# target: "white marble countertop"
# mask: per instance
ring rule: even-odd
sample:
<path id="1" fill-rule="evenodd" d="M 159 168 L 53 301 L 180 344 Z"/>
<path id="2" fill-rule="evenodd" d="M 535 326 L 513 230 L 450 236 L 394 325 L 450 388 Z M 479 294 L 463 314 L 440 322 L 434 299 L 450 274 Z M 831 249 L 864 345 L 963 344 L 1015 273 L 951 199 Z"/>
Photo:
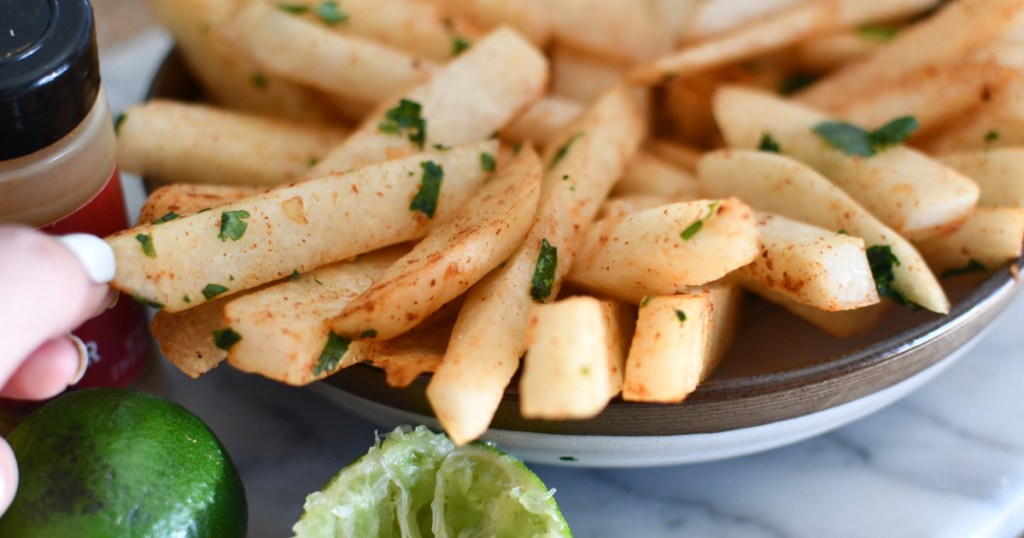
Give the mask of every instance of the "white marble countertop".
<path id="1" fill-rule="evenodd" d="M 811 440 L 757 455 L 711 463 L 649 469 L 597 470 L 532 466 L 548 486 L 554 488 L 566 519 L 578 537 L 669 536 L 764 537 L 1020 537 L 1024 524 L 1024 356 L 1024 294 L 1015 300 L 984 340 L 937 379 L 897 404 L 858 422 Z M 309 392 L 222 368 L 194 381 L 167 367 L 170 396 L 204 418 L 226 445 L 241 473 L 247 489 L 251 537 L 285 537 L 299 515 L 306 494 L 323 486 L 336 471 L 353 460 L 371 445 L 376 427 L 347 413 Z M 170 39 L 155 29 L 102 52 L 104 82 L 114 112 L 140 99 Z M 126 188 L 130 198 L 139 199 L 141 188 L 129 179 Z"/>

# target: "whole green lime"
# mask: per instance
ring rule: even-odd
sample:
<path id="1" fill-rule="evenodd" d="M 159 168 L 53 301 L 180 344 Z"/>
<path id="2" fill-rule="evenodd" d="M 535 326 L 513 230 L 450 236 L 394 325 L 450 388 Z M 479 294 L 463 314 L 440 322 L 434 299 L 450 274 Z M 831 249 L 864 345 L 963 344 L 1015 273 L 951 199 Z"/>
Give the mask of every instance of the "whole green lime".
<path id="1" fill-rule="evenodd" d="M 7 437 L 19 463 L 20 479 L 16 496 L 8 512 L 0 520 L 0 537 L 107 537 L 240 537 L 246 534 L 247 511 L 243 486 L 235 468 L 221 443 L 201 420 L 181 406 L 141 392 L 124 389 L 99 388 L 70 392 L 39 408 Z"/>

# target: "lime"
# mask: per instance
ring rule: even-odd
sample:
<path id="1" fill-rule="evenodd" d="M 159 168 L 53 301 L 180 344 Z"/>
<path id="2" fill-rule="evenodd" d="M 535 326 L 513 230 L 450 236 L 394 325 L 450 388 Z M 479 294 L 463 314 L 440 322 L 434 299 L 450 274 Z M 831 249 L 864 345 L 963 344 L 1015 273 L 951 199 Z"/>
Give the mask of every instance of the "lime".
<path id="1" fill-rule="evenodd" d="M 125 389 L 97 388 L 67 393 L 38 409 L 19 425 L 8 438 L 19 463 L 20 483 L 12 506 L 0 520 L 0 536 L 11 538 L 26 536 L 41 537 L 224 537 L 245 536 L 247 513 L 244 490 L 235 468 L 221 443 L 201 420 L 181 406 L 144 393 Z"/>
<path id="2" fill-rule="evenodd" d="M 458 448 L 446 437 L 421 426 L 411 431 L 400 428 L 376 442 L 369 452 L 334 476 L 324 489 L 307 496 L 304 513 L 293 529 L 297 538 L 327 537 L 480 538 L 569 537 L 571 533 L 553 497 L 541 480 L 520 461 L 491 446 L 477 443 Z"/>

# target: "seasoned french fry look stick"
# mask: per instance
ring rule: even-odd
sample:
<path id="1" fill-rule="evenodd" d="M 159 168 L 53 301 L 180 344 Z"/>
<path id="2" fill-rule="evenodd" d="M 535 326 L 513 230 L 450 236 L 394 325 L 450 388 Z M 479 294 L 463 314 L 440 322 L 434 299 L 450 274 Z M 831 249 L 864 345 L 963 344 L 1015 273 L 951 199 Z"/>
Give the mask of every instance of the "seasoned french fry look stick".
<path id="1" fill-rule="evenodd" d="M 554 300 L 575 255 L 574 246 L 636 151 L 644 132 L 642 118 L 625 88 L 617 87 L 607 92 L 553 145 L 549 147 L 542 162 L 545 168 L 540 205 L 535 222 L 521 245 L 505 264 L 492 272 L 470 290 L 456 323 L 445 359 L 428 386 L 427 395 L 435 414 L 454 442 L 461 444 L 475 439 L 486 430 L 526 348 L 525 333 L 533 305 Z"/>
<path id="2" fill-rule="evenodd" d="M 552 96 L 548 96 L 537 101 L 521 114 L 502 131 L 503 137 L 513 141 L 530 141 L 544 145 L 549 143 L 574 121 L 578 118 L 584 110 L 584 105 L 572 100 Z"/>
<path id="3" fill-rule="evenodd" d="M 910 135 L 912 140 L 921 138 L 962 114 L 988 102 L 1012 81 L 1017 74 L 1016 70 L 989 64 L 968 64 L 953 66 L 945 70 L 912 73 L 891 85 L 875 89 L 871 92 L 855 96 L 842 102 L 833 104 L 827 109 L 829 113 L 858 125 L 881 125 L 897 117 L 912 116 L 918 121 L 918 129 Z"/>
<path id="4" fill-rule="evenodd" d="M 461 14 L 486 29 L 492 29 L 504 26 L 510 27 L 537 45 L 544 45 L 550 37 L 550 18 L 547 7 L 547 0 L 430 0 L 434 3 Z"/>
<path id="5" fill-rule="evenodd" d="M 615 371 L 608 365 L 624 363 L 625 355 L 620 346 L 610 343 L 618 329 L 608 324 L 617 318 L 605 314 L 605 310 L 612 307 L 592 297 L 574 297 L 564 300 L 535 307 L 530 317 L 526 337 L 528 349 L 524 362 L 523 374 L 520 384 L 522 416 L 529 418 L 562 419 L 579 419 L 593 417 L 602 411 L 611 397 L 610 387 L 621 387 L 622 367 Z M 553 382 L 560 390 L 549 390 Z"/>
<path id="6" fill-rule="evenodd" d="M 238 342 L 229 348 L 228 362 L 239 370 L 254 373 L 292 385 L 303 385 L 326 376 L 345 366 L 361 361 L 367 357 L 367 346 L 332 332 L 326 322 L 354 298 L 371 286 L 376 278 L 407 249 L 397 246 L 361 256 L 353 261 L 327 265 L 305 274 L 295 273 L 284 282 L 230 301 L 224 309 L 222 323 L 239 336 Z"/>
<path id="7" fill-rule="evenodd" d="M 124 171 L 168 182 L 247 186 L 251 185 L 272 186 L 296 179 L 344 140 L 346 132 L 338 127 L 293 122 L 225 110 L 203 105 L 157 100 L 126 109 L 118 126 L 118 158 Z"/>
<path id="8" fill-rule="evenodd" d="M 920 306 L 937 313 L 948 313 L 949 302 L 941 286 L 917 250 L 904 238 L 878 220 L 843 191 L 810 168 L 794 160 L 768 152 L 722 150 L 710 153 L 701 160 L 698 176 L 705 192 L 712 195 L 730 193 L 741 197 L 757 209 L 775 213 L 829 230 L 839 231 L 863 239 L 868 251 L 869 263 L 878 266 L 872 268 L 879 294 L 900 303 Z"/>
<path id="9" fill-rule="evenodd" d="M 494 31 L 448 64 L 427 81 L 399 96 L 394 96 L 374 111 L 356 132 L 309 171 L 306 176 L 310 178 L 348 170 L 402 156 L 428 148 L 448 147 L 483 140 L 491 136 L 510 120 L 540 97 L 547 81 L 547 61 L 541 53 L 519 35 L 507 28 Z"/>
<path id="10" fill-rule="evenodd" d="M 889 305 L 884 302 L 858 309 L 831 312 L 802 304 L 775 290 L 765 286 L 759 281 L 751 279 L 745 279 L 741 282 L 743 287 L 774 303 L 831 335 L 841 338 L 846 338 L 862 334 L 874 328 L 881 320 Z"/>
<path id="11" fill-rule="evenodd" d="M 480 153 L 495 153 L 498 144 L 492 141 L 421 154 L 285 187 L 164 223 L 143 225 L 106 238 L 117 256 L 118 270 L 112 286 L 150 304 L 159 305 L 172 312 L 189 308 L 220 295 L 233 293 L 375 249 L 424 236 L 433 222 L 449 218 L 487 176 L 480 164 Z M 428 214 L 410 206 L 418 197 L 436 209 Z"/>
<path id="12" fill-rule="evenodd" d="M 247 186 L 201 185 L 182 183 L 174 183 L 159 188 L 152 192 L 141 209 L 136 225 L 155 224 L 167 222 L 190 214 L 209 209 L 264 192 L 265 189 Z"/>
<path id="13" fill-rule="evenodd" d="M 353 344 L 365 347 L 368 362 L 383 369 L 386 375 L 386 382 L 389 386 L 401 388 L 407 387 L 421 374 L 436 371 L 444 359 L 454 320 L 451 316 L 433 323 L 429 320 L 412 330 L 389 340 L 378 342 L 358 342 Z"/>
<path id="14" fill-rule="evenodd" d="M 772 140 L 776 151 L 807 163 L 843 189 L 886 224 L 910 239 L 924 239 L 953 231 L 969 215 L 978 198 L 978 187 L 974 182 L 920 152 L 900 144 L 917 125 L 913 117 L 895 118 L 884 125 L 862 127 L 830 119 L 821 113 L 764 93 L 736 87 L 724 87 L 716 93 L 714 105 L 717 118 L 729 147 L 751 149 L 758 148 L 765 140 Z"/>
<path id="15" fill-rule="evenodd" d="M 619 219 L 613 217 L 596 222 L 586 233 L 580 244 L 579 255 L 568 277 L 572 283 L 636 304 L 646 295 L 668 295 L 684 291 L 688 287 L 709 283 L 751 262 L 758 253 L 758 231 L 752 210 L 737 198 L 726 198 L 678 203 L 634 212 Z"/>
<path id="16" fill-rule="evenodd" d="M 224 313 L 225 299 L 219 299 L 202 304 L 196 308 L 181 312 L 173 313 L 162 311 L 155 314 L 151 327 L 152 333 L 159 343 L 161 353 L 184 373 L 192 378 L 197 378 L 211 370 L 222 362 L 227 356 L 227 345 L 234 337 L 225 330 Z"/>
<path id="17" fill-rule="evenodd" d="M 332 7 L 321 0 L 291 0 L 286 3 L 268 0 L 271 5 L 319 24 L 334 32 L 373 40 L 437 62 L 446 61 L 466 50 L 481 36 L 480 28 L 455 12 L 426 0 L 347 0 Z"/>
<path id="18" fill-rule="evenodd" d="M 627 361 L 622 395 L 624 400 L 669 403 L 680 402 L 695 390 L 700 382 L 711 374 L 724 352 L 724 345 L 717 343 L 730 338 L 735 308 L 734 303 L 739 292 L 732 286 L 713 286 L 676 295 L 649 297 L 642 301 Z"/>
<path id="19" fill-rule="evenodd" d="M 850 96 L 869 92 L 880 85 L 890 83 L 910 73 L 949 65 L 965 58 L 983 46 L 1012 31 L 1017 15 L 1024 6 L 1024 0 L 961 0 L 944 6 L 938 13 L 903 31 L 883 48 L 861 61 L 848 64 L 798 95 L 798 99 L 808 105 L 827 109 L 845 100 Z"/>
<path id="20" fill-rule="evenodd" d="M 214 102 L 230 108 L 298 120 L 327 121 L 333 116 L 331 110 L 313 91 L 269 75 L 229 46 L 214 29 L 232 17 L 237 6 L 235 0 L 150 0 L 149 4 L 155 15 L 174 37 L 177 48 L 182 52 L 189 67 Z"/>
<path id="21" fill-rule="evenodd" d="M 957 231 L 945 236 L 930 239 L 917 243 L 918 248 L 933 270 L 943 275 L 957 274 L 974 272 L 987 273 L 1021 256 L 1024 245 L 1024 208 L 1014 207 L 978 207 L 965 223 Z"/>
<path id="22" fill-rule="evenodd" d="M 989 149 L 1024 145 L 1024 79 L 1018 75 L 999 91 L 990 92 L 990 100 L 976 108 L 951 121 L 948 129 L 938 131 L 918 142 L 925 150 L 939 154 L 961 151 Z"/>
<path id="23" fill-rule="evenodd" d="M 657 21 L 657 14 L 650 2 L 637 2 L 633 0 L 560 0 L 547 2 L 546 7 L 552 22 L 553 33 L 558 40 L 603 57 L 629 61 L 649 59 L 669 51 L 672 39 L 669 30 Z"/>
<path id="24" fill-rule="evenodd" d="M 817 0 L 798 4 L 789 9 L 777 12 L 721 35 L 682 49 L 634 69 L 629 76 L 633 82 L 644 84 L 658 83 L 667 77 L 684 76 L 783 48 L 814 35 L 869 22 L 889 19 L 912 13 L 935 3 L 935 0 Z"/>
<path id="25" fill-rule="evenodd" d="M 695 177 L 685 170 L 677 167 L 658 157 L 646 151 L 640 151 L 630 163 L 613 191 L 613 196 L 618 196 L 634 194 L 666 197 L 671 200 L 694 200 L 700 198 L 699 185 Z"/>
<path id="26" fill-rule="evenodd" d="M 462 209 L 445 224 L 436 228 L 405 256 L 383 272 L 370 289 L 353 299 L 331 323 L 333 332 L 354 339 L 385 340 L 409 330 L 446 303 L 460 295 L 515 251 L 533 222 L 539 198 L 542 169 L 539 158 L 531 147 L 527 147 L 463 205 Z"/>
<path id="27" fill-rule="evenodd" d="M 770 213 L 757 213 L 757 225 L 759 233 L 760 252 L 751 263 L 740 268 L 736 273 L 737 277 L 753 279 L 797 302 L 830 312 L 860 308 L 877 303 L 879 299 L 867 257 L 864 242 L 861 238 L 816 227 Z"/>
<path id="28" fill-rule="evenodd" d="M 219 29 L 226 41 L 247 54 L 250 59 L 264 70 L 288 80 L 315 88 L 326 93 L 339 95 L 372 105 L 428 77 L 436 68 L 433 63 L 375 42 L 332 32 L 322 24 L 302 19 L 270 5 L 252 4 L 242 10 Z"/>
<path id="29" fill-rule="evenodd" d="M 998 207 L 996 206 L 1024 208 L 1024 155 L 1024 147 L 1007 147 L 940 155 L 940 161 L 968 176 L 979 185 L 980 193 L 978 202 L 980 206 Z"/>

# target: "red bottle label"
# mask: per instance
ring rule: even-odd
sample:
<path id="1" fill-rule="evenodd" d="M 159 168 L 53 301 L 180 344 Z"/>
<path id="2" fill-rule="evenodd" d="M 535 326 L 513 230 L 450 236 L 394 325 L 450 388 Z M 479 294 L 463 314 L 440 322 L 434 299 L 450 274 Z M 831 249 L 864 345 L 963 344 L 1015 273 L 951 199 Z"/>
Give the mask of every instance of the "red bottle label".
<path id="1" fill-rule="evenodd" d="M 72 332 L 84 342 L 89 352 L 90 365 L 83 379 L 76 387 L 113 386 L 126 386 L 136 379 L 145 363 L 151 346 L 143 307 L 128 298 L 121 297 L 116 306 L 90 320 Z M 103 237 L 129 227 L 121 185 L 119 170 L 116 166 L 107 182 L 94 197 L 76 211 L 51 224 L 39 228 L 45 232 L 60 235 L 79 232 L 89 233 Z"/>

